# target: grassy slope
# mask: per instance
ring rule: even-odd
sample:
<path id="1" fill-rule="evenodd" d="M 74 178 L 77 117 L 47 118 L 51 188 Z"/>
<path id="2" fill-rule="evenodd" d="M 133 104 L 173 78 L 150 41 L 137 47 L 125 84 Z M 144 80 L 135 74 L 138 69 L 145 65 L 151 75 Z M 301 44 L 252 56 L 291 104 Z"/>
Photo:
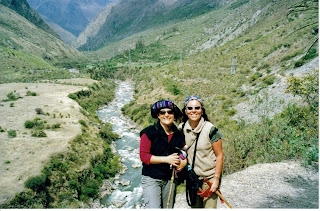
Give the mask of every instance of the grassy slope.
<path id="1" fill-rule="evenodd" d="M 30 80 L 31 70 L 52 70 L 56 71 L 61 70 L 57 73 L 62 78 L 67 77 L 68 74 L 58 68 L 53 66 L 55 64 L 60 64 L 67 61 L 75 60 L 79 60 L 83 58 L 82 54 L 61 41 L 52 35 L 38 28 L 24 18 L 3 5 L 0 5 L 0 69 L 3 73 L 0 79 L 0 83 L 16 81 L 20 80 L 25 81 Z"/>

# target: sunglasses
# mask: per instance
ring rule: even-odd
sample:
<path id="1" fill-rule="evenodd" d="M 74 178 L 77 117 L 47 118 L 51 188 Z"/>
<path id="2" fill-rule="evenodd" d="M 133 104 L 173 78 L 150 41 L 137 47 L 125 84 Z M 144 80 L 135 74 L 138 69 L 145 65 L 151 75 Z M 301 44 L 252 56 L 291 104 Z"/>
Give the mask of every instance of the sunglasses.
<path id="1" fill-rule="evenodd" d="M 174 111 L 170 110 L 160 110 L 159 113 L 161 115 L 163 115 L 167 113 L 168 114 L 174 114 Z"/>
<path id="2" fill-rule="evenodd" d="M 194 109 L 196 110 L 200 110 L 201 108 L 201 106 L 198 106 L 194 107 L 186 107 L 188 111 L 189 110 L 190 111 Z"/>

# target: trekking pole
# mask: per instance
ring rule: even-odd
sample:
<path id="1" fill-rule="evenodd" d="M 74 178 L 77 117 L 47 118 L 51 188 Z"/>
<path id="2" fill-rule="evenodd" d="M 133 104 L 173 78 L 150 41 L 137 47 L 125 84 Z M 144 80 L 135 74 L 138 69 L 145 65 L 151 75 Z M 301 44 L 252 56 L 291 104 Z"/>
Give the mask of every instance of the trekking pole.
<path id="1" fill-rule="evenodd" d="M 233 207 L 221 194 L 218 190 L 214 192 L 224 201 L 224 203 L 225 201 L 227 205 L 231 208 L 233 208 Z"/>
<path id="2" fill-rule="evenodd" d="M 234 208 L 233 207 L 225 198 L 226 197 L 223 197 L 221 193 L 220 194 L 219 190 L 216 190 L 215 192 L 220 198 L 221 199 L 225 202 L 226 202 L 226 203 L 230 208 Z M 207 178 L 204 178 L 204 180 L 209 186 L 208 190 L 211 188 L 212 184 Z"/>
<path id="3" fill-rule="evenodd" d="M 174 174 L 175 170 L 176 169 L 172 168 L 172 174 L 170 187 L 168 199 L 167 204 L 167 210 L 169 207 L 170 201 L 172 189 L 174 178 Z"/>

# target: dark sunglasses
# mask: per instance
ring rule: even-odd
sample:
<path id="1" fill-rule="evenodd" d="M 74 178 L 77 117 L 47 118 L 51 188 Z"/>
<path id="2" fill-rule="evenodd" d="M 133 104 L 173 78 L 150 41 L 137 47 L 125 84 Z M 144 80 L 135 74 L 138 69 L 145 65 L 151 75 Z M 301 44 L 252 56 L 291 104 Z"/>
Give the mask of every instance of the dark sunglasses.
<path id="1" fill-rule="evenodd" d="M 194 107 L 186 107 L 187 109 L 191 111 L 191 110 L 195 109 L 196 110 L 200 110 L 201 108 L 201 106 L 198 106 Z"/>
<path id="2" fill-rule="evenodd" d="M 170 114 L 174 114 L 174 111 L 170 110 L 165 111 L 167 110 L 160 110 L 159 113 L 161 115 L 163 115 L 167 113 Z"/>

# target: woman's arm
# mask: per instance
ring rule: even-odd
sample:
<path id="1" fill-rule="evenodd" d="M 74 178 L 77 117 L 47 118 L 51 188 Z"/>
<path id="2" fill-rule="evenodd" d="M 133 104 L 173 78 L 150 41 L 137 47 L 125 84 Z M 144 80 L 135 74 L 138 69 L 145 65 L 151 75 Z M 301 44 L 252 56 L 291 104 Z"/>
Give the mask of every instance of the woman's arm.
<path id="1" fill-rule="evenodd" d="M 174 153 L 168 156 L 158 156 L 152 155 L 150 160 L 150 164 L 155 164 L 166 163 L 171 164 L 176 167 L 180 164 L 180 160 L 178 154 L 179 153 Z"/>
<path id="2" fill-rule="evenodd" d="M 216 167 L 214 179 L 213 183 L 211 187 L 211 191 L 214 192 L 218 189 L 220 177 L 221 175 L 223 163 L 223 154 L 222 145 L 222 141 L 220 138 L 219 140 L 213 143 L 212 142 L 212 147 L 216 156 Z"/>
<path id="3" fill-rule="evenodd" d="M 151 164 L 155 164 L 166 163 L 171 164 L 176 167 L 177 166 L 180 164 L 180 160 L 178 154 L 176 153 L 172 154 L 168 156 L 157 156 L 150 154 L 151 142 L 145 133 L 141 136 L 140 145 L 140 160 L 144 163 L 148 165 Z"/>

